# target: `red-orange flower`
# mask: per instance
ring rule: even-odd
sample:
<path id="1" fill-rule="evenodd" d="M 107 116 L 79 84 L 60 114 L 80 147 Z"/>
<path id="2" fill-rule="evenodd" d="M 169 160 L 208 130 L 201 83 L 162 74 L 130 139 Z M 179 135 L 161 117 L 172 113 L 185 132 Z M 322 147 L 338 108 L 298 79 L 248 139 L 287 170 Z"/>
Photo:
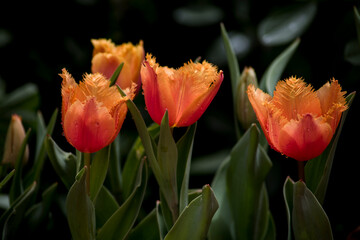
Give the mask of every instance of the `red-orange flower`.
<path id="1" fill-rule="evenodd" d="M 144 59 L 144 53 L 143 42 L 141 41 L 135 46 L 130 43 L 126 43 L 116 46 L 111 40 L 101 39 L 96 40 L 94 39 L 91 41 L 94 47 L 93 54 L 92 65 L 91 69 L 93 73 L 102 73 L 106 77 L 110 79 L 114 72 L 117 68 L 123 61 L 124 65 L 122 70 L 116 82 L 116 84 L 124 90 L 127 88 L 131 88 L 134 83 L 136 84 L 136 94 L 140 88 L 141 84 L 140 77 L 140 71 L 141 65 Z"/>
<path id="2" fill-rule="evenodd" d="M 346 92 L 341 91 L 341 87 L 335 79 L 327 83 L 318 90 L 314 91 L 311 85 L 307 85 L 302 79 L 292 77 L 283 81 L 279 81 L 272 97 L 259 89 L 255 89 L 252 85 L 248 87 L 248 96 L 251 103 L 270 146 L 277 151 L 287 156 L 300 161 L 304 161 L 309 160 L 318 156 L 322 153 L 330 142 L 336 130 L 342 114 L 347 108 L 344 96 Z"/>
<path id="3" fill-rule="evenodd" d="M 109 87 L 109 80 L 99 73 L 93 74 L 85 74 L 83 81 L 77 84 L 71 75 L 63 68 L 61 76 L 63 80 L 62 83 L 62 123 L 65 137 L 71 145 L 80 151 L 90 153 L 95 152 L 103 148 L 112 142 L 118 134 L 125 118 L 127 112 L 126 101 L 128 99 L 122 97 L 115 86 Z"/>
<path id="4" fill-rule="evenodd" d="M 160 124 L 166 110 L 168 110 L 169 121 L 169 125 L 173 127 L 182 127 L 191 125 L 197 121 L 207 108 L 215 96 L 223 80 L 223 75 L 222 71 L 218 71 L 217 67 L 205 61 L 201 63 L 194 63 L 191 61 L 178 69 L 165 67 L 161 67 L 156 62 L 155 58 L 148 54 L 144 63 L 141 69 L 141 76 L 146 106 L 149 113 L 154 122 Z"/>

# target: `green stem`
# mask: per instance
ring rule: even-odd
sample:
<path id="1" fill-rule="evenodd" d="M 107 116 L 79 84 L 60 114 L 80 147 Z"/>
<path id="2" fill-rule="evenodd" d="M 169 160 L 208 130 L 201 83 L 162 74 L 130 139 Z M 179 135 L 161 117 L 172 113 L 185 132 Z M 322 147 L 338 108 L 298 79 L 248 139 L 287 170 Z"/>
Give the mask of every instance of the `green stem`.
<path id="1" fill-rule="evenodd" d="M 90 196 L 90 156 L 91 158 L 90 153 L 84 153 L 84 165 L 85 165 L 87 169 L 86 180 L 86 191 L 89 196 Z"/>
<path id="2" fill-rule="evenodd" d="M 305 173 L 304 169 L 305 163 L 304 161 L 297 161 L 298 169 L 298 174 L 299 180 L 303 180 L 301 181 L 305 182 Z"/>

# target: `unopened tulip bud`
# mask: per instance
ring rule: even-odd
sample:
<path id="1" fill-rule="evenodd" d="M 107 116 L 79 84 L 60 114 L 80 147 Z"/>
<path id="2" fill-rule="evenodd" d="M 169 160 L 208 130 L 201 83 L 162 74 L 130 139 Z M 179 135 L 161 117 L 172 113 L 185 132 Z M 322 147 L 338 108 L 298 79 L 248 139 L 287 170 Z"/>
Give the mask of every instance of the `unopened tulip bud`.
<path id="1" fill-rule="evenodd" d="M 247 95 L 247 89 L 249 85 L 253 85 L 257 87 L 258 86 L 257 79 L 254 69 L 251 67 L 245 67 L 242 74 L 241 75 L 240 80 L 237 91 L 237 106 L 236 106 L 238 118 L 243 128 L 246 129 L 253 123 L 256 122 L 256 116 Z"/>
<path id="2" fill-rule="evenodd" d="M 23 126 L 22 123 L 21 117 L 15 114 L 13 114 L 11 120 L 7 133 L 5 142 L 3 158 L 1 164 L 9 164 L 14 167 L 22 144 L 25 138 L 25 131 Z M 24 164 L 28 161 L 29 155 L 29 148 L 27 144 L 24 154 L 23 160 L 23 164 Z"/>

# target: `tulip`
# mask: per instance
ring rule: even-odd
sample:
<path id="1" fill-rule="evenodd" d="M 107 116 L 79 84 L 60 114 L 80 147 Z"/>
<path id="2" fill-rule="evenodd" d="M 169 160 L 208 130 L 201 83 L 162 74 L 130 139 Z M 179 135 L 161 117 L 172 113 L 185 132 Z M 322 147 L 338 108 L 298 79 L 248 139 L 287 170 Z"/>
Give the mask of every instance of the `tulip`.
<path id="1" fill-rule="evenodd" d="M 110 79 L 114 72 L 121 63 L 124 63 L 122 70 L 116 82 L 119 87 L 124 90 L 133 87 L 134 83 L 136 87 L 135 95 L 141 87 L 140 72 L 141 65 L 144 58 L 144 52 L 143 43 L 141 40 L 138 45 L 134 46 L 133 44 L 129 43 L 122 44 L 117 46 L 110 40 L 101 39 L 97 40 L 93 39 L 91 41 L 94 47 L 93 54 L 92 65 L 91 69 L 93 73 L 102 73 L 105 77 Z"/>
<path id="2" fill-rule="evenodd" d="M 1 163 L 4 164 L 9 164 L 14 167 L 15 167 L 16 161 L 17 158 L 22 144 L 25 138 L 25 131 L 23 126 L 21 117 L 13 113 L 7 133 L 4 147 L 4 151 L 3 158 Z M 25 164 L 27 163 L 29 156 L 29 148 L 27 144 L 26 146 L 22 163 Z"/>
<path id="3" fill-rule="evenodd" d="M 126 102 L 127 98 L 123 98 L 119 93 L 116 86 L 109 87 L 109 80 L 99 73 L 93 74 L 85 74 L 83 81 L 77 84 L 71 75 L 64 69 L 60 75 L 63 79 L 62 84 L 62 122 L 64 134 L 68 142 L 77 149 L 82 152 L 89 153 L 95 152 L 110 144 L 117 136 L 121 128 L 127 112 Z"/>
<path id="4" fill-rule="evenodd" d="M 205 61 L 201 63 L 195 63 L 191 61 L 178 69 L 159 66 L 155 58 L 148 54 L 144 63 L 141 69 L 141 76 L 146 107 L 153 121 L 160 124 L 166 110 L 168 111 L 169 123 L 170 127 L 180 127 L 189 126 L 197 121 L 208 107 L 218 91 L 223 79 L 223 72 L 216 69 L 218 68 Z"/>
<path id="5" fill-rule="evenodd" d="M 320 155 L 325 149 L 330 142 L 335 132 L 341 117 L 343 111 L 347 109 L 346 101 L 344 97 L 346 92 L 341 91 L 341 87 L 335 79 L 331 80 L 315 92 L 311 85 L 307 85 L 301 78 L 292 77 L 284 81 L 279 81 L 274 92 L 273 97 L 256 88 L 252 85 L 249 86 L 247 93 L 258 120 L 270 146 L 277 151 L 287 156 L 295 159 L 299 161 L 307 161 Z"/>

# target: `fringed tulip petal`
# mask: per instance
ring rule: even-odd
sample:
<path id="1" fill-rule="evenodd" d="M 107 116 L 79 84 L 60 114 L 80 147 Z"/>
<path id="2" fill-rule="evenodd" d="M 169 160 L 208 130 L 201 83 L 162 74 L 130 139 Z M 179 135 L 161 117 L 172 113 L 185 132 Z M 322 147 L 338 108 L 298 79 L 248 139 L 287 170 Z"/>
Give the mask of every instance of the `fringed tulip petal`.
<path id="1" fill-rule="evenodd" d="M 141 40 L 138 45 L 134 45 L 130 43 L 125 43 L 117 46 L 109 40 L 103 39 L 96 40 L 94 39 L 91 41 L 94 47 L 93 53 L 92 66 L 91 68 L 93 73 L 102 73 L 106 77 L 110 79 L 114 72 L 121 63 L 124 63 L 122 70 L 116 82 L 117 85 L 124 90 L 133 87 L 133 84 L 136 84 L 136 90 L 134 96 L 139 90 L 141 85 L 140 74 L 140 70 L 142 63 L 144 59 L 144 52 L 143 43 Z"/>
<path id="2" fill-rule="evenodd" d="M 178 69 L 164 67 L 160 67 L 156 62 L 155 58 L 148 54 L 145 62 L 141 70 L 141 76 L 146 105 L 149 113 L 152 118 L 156 123 L 160 124 L 163 116 L 166 110 L 168 111 L 169 121 L 169 125 L 173 127 L 179 127 L 188 126 L 197 121 L 207 108 L 216 94 L 223 80 L 223 73 L 218 71 L 216 67 L 205 61 L 201 63 L 193 63 L 191 61 Z"/>
<path id="3" fill-rule="evenodd" d="M 115 132 L 115 121 L 105 107 L 100 107 L 94 98 L 91 98 L 90 100 L 84 103 L 77 101 L 72 104 L 68 110 L 63 123 L 64 131 L 66 137 L 69 143 L 76 147 L 80 152 L 96 152 L 109 144 Z"/>
<path id="4" fill-rule="evenodd" d="M 279 134 L 279 142 L 278 144 L 280 152 L 288 156 L 300 161 L 305 161 L 316 157 L 320 155 L 325 149 L 330 142 L 333 135 L 333 131 L 329 124 L 323 122 L 321 118 L 314 118 L 314 116 L 310 114 L 306 114 L 298 121 L 292 120 L 282 128 Z"/>
<path id="5" fill-rule="evenodd" d="M 109 80 L 99 73 L 93 74 L 88 74 L 84 75 L 84 80 L 78 84 L 74 80 L 64 68 L 63 73 L 59 75 L 63 78 L 62 87 L 62 95 L 63 99 L 62 106 L 62 123 L 65 136 L 69 143 L 80 151 L 90 153 L 98 151 L 111 143 L 116 137 L 119 132 L 127 112 L 126 102 L 127 98 L 122 97 L 115 86 L 109 87 Z"/>
<path id="6" fill-rule="evenodd" d="M 302 79 L 292 77 L 283 81 L 279 81 L 274 92 L 273 97 L 252 86 L 248 86 L 248 96 L 265 135 L 271 147 L 281 153 L 300 161 L 305 161 L 319 156 L 324 150 L 330 142 L 332 137 L 335 132 L 343 111 L 347 108 L 344 95 L 339 84 L 334 80 L 330 83 L 325 84 L 322 88 L 315 92 L 311 86 L 306 84 Z"/>

